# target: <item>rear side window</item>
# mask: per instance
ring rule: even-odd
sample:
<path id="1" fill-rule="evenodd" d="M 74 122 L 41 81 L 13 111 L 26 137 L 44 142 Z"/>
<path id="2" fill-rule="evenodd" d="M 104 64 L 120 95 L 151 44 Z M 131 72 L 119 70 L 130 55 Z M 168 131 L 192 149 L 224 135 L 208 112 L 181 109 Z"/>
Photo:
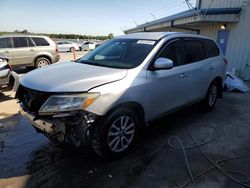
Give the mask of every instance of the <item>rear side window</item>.
<path id="1" fill-rule="evenodd" d="M 46 39 L 37 37 L 32 37 L 32 39 L 36 45 L 37 46 L 49 46 L 50 45 L 48 41 Z"/>
<path id="2" fill-rule="evenodd" d="M 205 40 L 204 42 L 206 49 L 208 58 L 215 57 L 216 57 L 220 55 L 220 51 L 216 44 L 211 40 Z"/>
<path id="3" fill-rule="evenodd" d="M 11 38 L 7 37 L 5 38 L 0 38 L 0 48 L 12 48 Z"/>
<path id="4" fill-rule="evenodd" d="M 185 41 L 184 39 L 184 43 L 186 58 L 186 63 L 192 63 L 204 60 L 205 58 L 206 60 L 206 56 L 205 49 L 203 44 L 200 40 L 190 39 L 186 39 Z"/>
<path id="5" fill-rule="evenodd" d="M 28 42 L 27 37 L 13 37 L 13 41 L 14 45 L 15 48 L 28 47 Z"/>
<path id="6" fill-rule="evenodd" d="M 166 46 L 160 54 L 159 57 L 167 58 L 173 61 L 175 67 L 176 66 L 180 66 L 182 64 L 181 57 L 181 46 L 180 41 L 175 41 L 171 43 Z"/>

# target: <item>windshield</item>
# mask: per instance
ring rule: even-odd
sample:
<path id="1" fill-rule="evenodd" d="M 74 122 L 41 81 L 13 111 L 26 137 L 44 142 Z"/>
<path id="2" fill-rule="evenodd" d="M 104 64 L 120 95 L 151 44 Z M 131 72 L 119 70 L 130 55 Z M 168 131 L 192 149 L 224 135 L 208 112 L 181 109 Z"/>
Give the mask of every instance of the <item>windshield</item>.
<path id="1" fill-rule="evenodd" d="M 78 61 L 80 63 L 95 65 L 114 68 L 129 69 L 136 67 L 141 64 L 146 57 L 148 55 L 155 45 L 156 41 L 150 40 L 127 39 L 113 39 L 103 44 L 91 52 L 87 54 Z"/>

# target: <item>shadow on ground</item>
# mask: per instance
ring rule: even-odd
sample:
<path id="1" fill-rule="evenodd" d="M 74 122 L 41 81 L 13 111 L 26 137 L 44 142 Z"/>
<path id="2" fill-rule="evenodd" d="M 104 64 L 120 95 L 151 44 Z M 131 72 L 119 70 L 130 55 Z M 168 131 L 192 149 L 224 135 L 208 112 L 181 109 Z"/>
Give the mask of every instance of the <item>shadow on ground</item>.
<path id="1" fill-rule="evenodd" d="M 0 102 L 2 102 L 14 99 L 11 95 L 7 95 L 3 93 L 0 91 Z"/>

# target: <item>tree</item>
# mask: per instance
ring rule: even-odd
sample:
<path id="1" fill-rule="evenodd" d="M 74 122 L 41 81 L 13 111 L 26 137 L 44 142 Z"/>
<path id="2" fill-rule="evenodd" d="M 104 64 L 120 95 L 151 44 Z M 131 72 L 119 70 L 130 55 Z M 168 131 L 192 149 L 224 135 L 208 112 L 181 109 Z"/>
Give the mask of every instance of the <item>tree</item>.
<path id="1" fill-rule="evenodd" d="M 110 33 L 108 36 L 109 39 L 112 39 L 114 37 L 113 33 Z"/>
<path id="2" fill-rule="evenodd" d="M 28 33 L 28 30 L 24 29 L 26 30 L 21 31 L 21 33 L 26 34 Z"/>

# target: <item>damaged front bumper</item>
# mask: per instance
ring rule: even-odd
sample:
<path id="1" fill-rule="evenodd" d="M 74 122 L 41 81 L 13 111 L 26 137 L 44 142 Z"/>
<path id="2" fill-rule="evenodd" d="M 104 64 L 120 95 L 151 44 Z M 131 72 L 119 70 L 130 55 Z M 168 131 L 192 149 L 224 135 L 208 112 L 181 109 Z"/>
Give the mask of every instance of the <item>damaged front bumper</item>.
<path id="1" fill-rule="evenodd" d="M 93 115 L 83 114 L 81 120 L 77 122 L 73 122 L 69 120 L 65 119 L 70 117 L 52 117 L 50 118 L 36 117 L 31 113 L 23 109 L 21 104 L 20 109 L 20 114 L 28 120 L 38 132 L 42 133 L 48 137 L 51 141 L 70 143 L 76 146 L 77 147 L 81 145 L 88 145 L 89 141 L 90 129 L 95 120 L 95 118 L 93 118 Z"/>
<path id="2" fill-rule="evenodd" d="M 52 134 L 56 131 L 53 128 L 53 123 L 45 121 L 38 119 L 34 118 L 36 117 L 30 114 L 31 113 L 26 112 L 21 108 L 20 107 L 20 112 L 22 116 L 23 116 L 31 122 L 34 127 L 44 132 L 51 134 Z"/>
<path id="3" fill-rule="evenodd" d="M 59 141 L 59 142 L 64 141 L 65 130 L 65 124 L 61 122 L 55 122 L 48 120 L 38 119 L 30 113 L 25 111 L 24 111 L 22 107 L 20 107 L 20 114 L 28 120 L 34 127 L 38 132 L 41 132 L 52 138 L 52 137 Z"/>

